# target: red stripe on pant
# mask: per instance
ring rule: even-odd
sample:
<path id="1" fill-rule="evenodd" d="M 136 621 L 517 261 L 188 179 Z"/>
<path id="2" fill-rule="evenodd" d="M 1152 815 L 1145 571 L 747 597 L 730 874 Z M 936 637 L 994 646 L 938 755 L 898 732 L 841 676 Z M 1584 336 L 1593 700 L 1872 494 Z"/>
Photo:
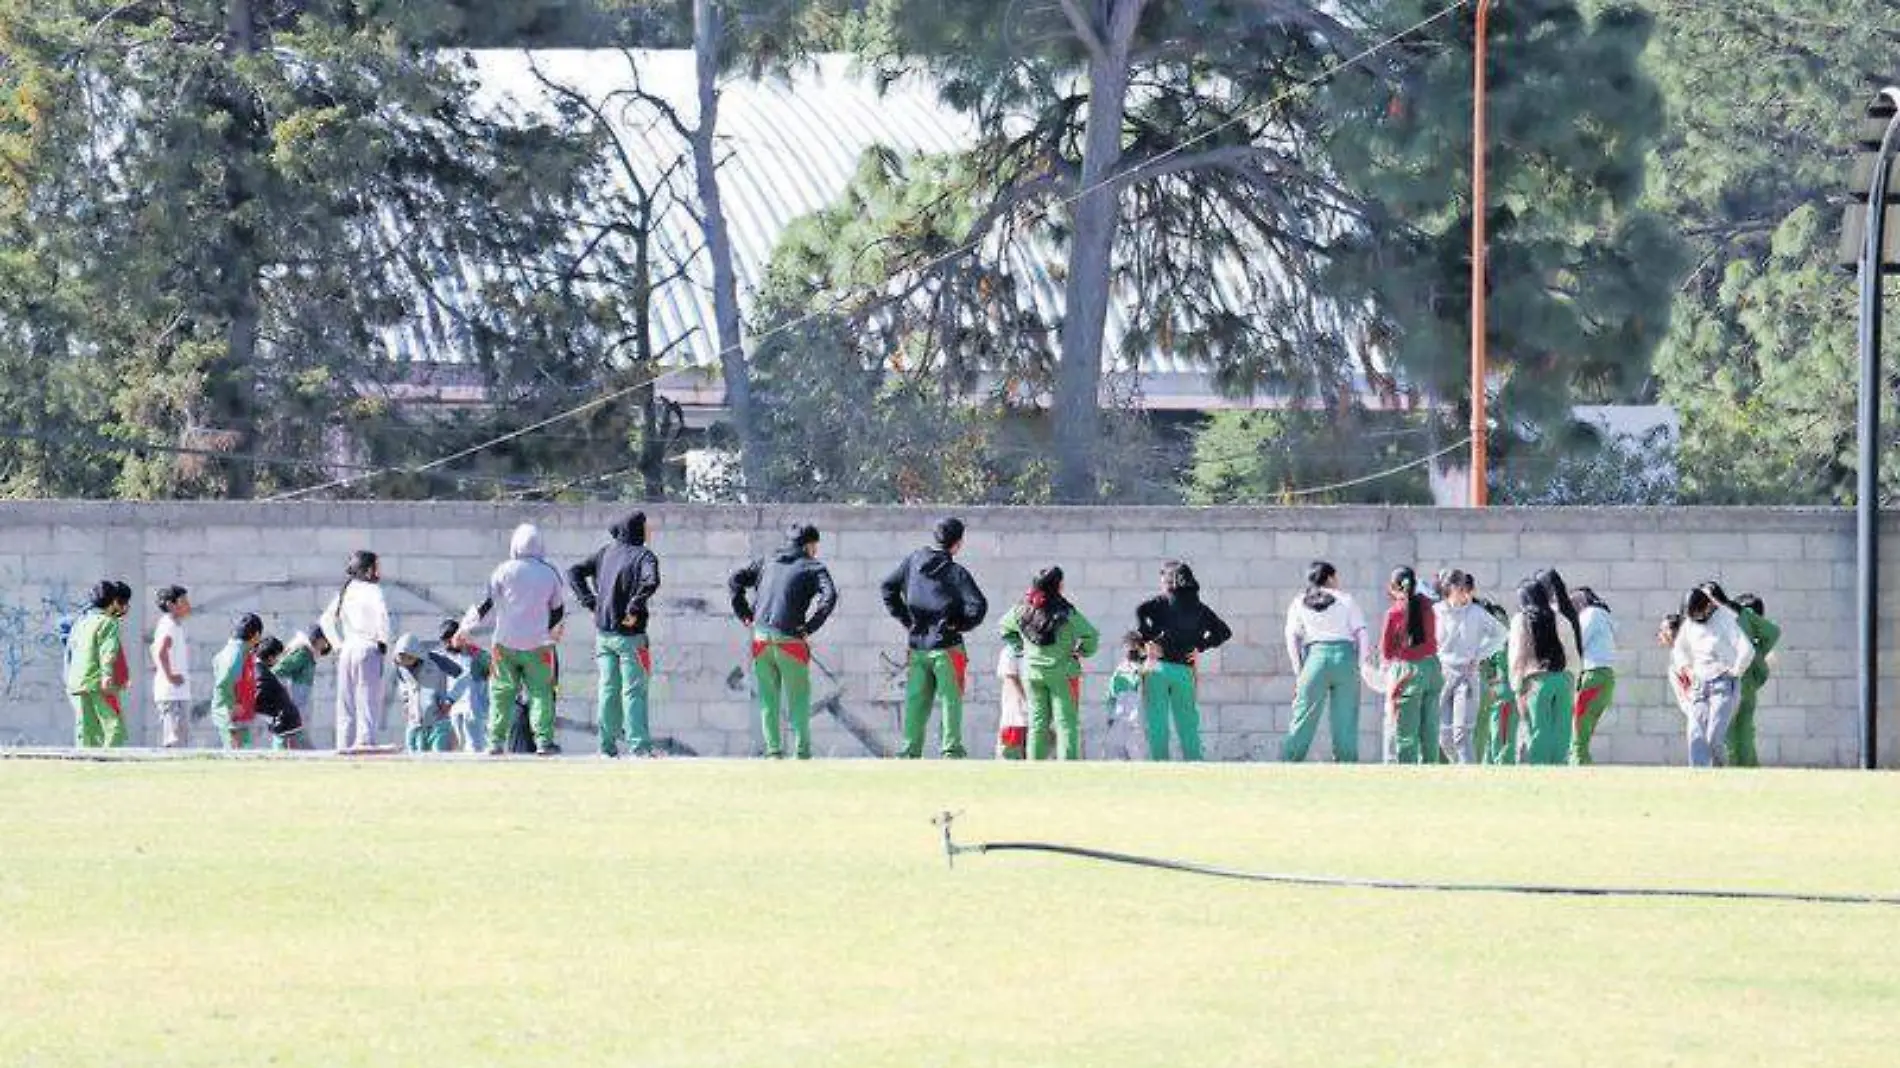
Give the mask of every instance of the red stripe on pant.
<path id="1" fill-rule="evenodd" d="M 1079 705 L 1081 699 L 1082 681 L 1079 676 L 1069 679 L 1069 687 L 1071 699 Z"/>
<path id="2" fill-rule="evenodd" d="M 1573 721 L 1579 721 L 1584 717 L 1589 706 L 1602 692 L 1602 687 L 1595 687 L 1580 692 L 1575 699 L 1573 709 Z"/>
<path id="3" fill-rule="evenodd" d="M 968 652 L 960 651 L 953 651 L 950 656 L 950 662 L 952 666 L 958 690 L 960 695 L 967 692 L 967 672 L 969 661 Z"/>
<path id="4" fill-rule="evenodd" d="M 650 676 L 652 673 L 652 657 L 650 647 L 643 646 L 638 650 L 637 657 L 642 667 L 644 673 Z"/>
<path id="5" fill-rule="evenodd" d="M 809 643 L 799 639 L 789 639 L 773 640 L 755 639 L 752 643 L 752 658 L 757 661 L 768 649 L 776 647 L 797 662 L 808 665 L 811 661 L 811 653 Z"/>

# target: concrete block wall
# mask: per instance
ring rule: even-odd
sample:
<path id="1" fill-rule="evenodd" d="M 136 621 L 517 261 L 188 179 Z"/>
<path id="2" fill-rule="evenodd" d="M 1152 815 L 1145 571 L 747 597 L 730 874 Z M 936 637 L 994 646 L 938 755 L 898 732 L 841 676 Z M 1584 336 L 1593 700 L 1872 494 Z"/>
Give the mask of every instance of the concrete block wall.
<path id="1" fill-rule="evenodd" d="M 1623 668 L 1616 706 L 1599 736 L 1598 755 L 1608 763 L 1683 764 L 1680 717 L 1663 688 L 1664 653 L 1653 646 L 1654 625 L 1698 579 L 1719 576 L 1732 592 L 1757 591 L 1786 632 L 1760 714 L 1763 760 L 1779 765 L 1850 766 L 1858 757 L 1853 615 L 1855 570 L 1851 515 L 1835 510 L 1634 509 L 1445 511 L 1428 509 L 1030 509 L 962 509 L 970 530 L 963 558 L 992 600 L 992 622 L 974 637 L 966 732 L 972 754 L 991 753 L 997 705 L 995 622 L 1039 567 L 1058 562 L 1069 572 L 1069 595 L 1110 638 L 1131 626 L 1133 607 L 1156 587 L 1159 564 L 1172 556 L 1189 560 L 1237 639 L 1204 663 L 1202 696 L 1209 755 L 1225 760 L 1271 759 L 1288 725 L 1292 679 L 1281 635 L 1286 611 L 1312 558 L 1332 559 L 1371 616 L 1383 610 L 1383 577 L 1394 564 L 1466 568 L 1495 597 L 1536 568 L 1554 565 L 1608 599 L 1619 621 Z M 175 581 L 190 588 L 199 613 L 191 625 L 199 698 L 207 692 L 210 661 L 235 611 L 257 611 L 280 636 L 310 623 L 337 587 L 348 552 L 366 546 L 383 555 L 388 597 L 400 627 L 422 633 L 479 598 L 516 522 L 540 522 L 560 567 L 595 550 L 622 509 L 366 503 L 230 504 L 25 503 L 0 505 L 0 744 L 60 744 L 71 738 L 71 715 L 63 701 L 56 623 L 100 576 L 124 577 L 138 592 L 128 631 L 134 681 L 129 701 L 136 743 L 156 741 L 149 697 L 152 590 Z M 841 609 L 816 641 L 815 701 L 835 696 L 843 718 L 819 714 L 814 735 L 821 756 L 860 756 L 897 737 L 904 654 L 901 631 L 883 614 L 875 584 L 902 555 L 925 541 L 935 509 L 664 506 L 648 509 L 665 580 L 652 628 L 658 672 L 652 697 L 655 732 L 699 754 L 742 755 L 758 751 L 743 629 L 729 617 L 724 578 L 745 559 L 775 547 L 790 520 L 814 521 L 826 534 L 821 551 L 842 592 Z M 592 626 L 576 617 L 562 642 L 564 745 L 588 749 L 593 712 Z M 1885 597 L 1883 704 L 1900 695 L 1900 621 Z M 1111 646 L 1090 665 L 1084 730 L 1096 743 Z M 332 736 L 332 669 L 325 664 L 309 716 L 321 744 Z M 1378 703 L 1365 696 L 1360 752 L 1378 753 Z M 1883 754 L 1900 748 L 1900 709 L 1887 716 Z M 1886 543 L 1900 553 L 1900 517 L 1888 518 Z M 400 724 L 384 724 L 384 740 L 399 740 Z"/>

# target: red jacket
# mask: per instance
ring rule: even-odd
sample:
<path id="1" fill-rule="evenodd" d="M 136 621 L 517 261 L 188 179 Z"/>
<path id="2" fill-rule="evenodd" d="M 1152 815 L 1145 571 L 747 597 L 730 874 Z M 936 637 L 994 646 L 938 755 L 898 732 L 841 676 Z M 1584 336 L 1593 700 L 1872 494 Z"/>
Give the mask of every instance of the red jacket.
<path id="1" fill-rule="evenodd" d="M 1428 600 L 1415 594 L 1423 619 L 1424 641 L 1417 645 L 1407 646 L 1407 605 L 1403 602 L 1393 604 L 1386 616 L 1381 639 L 1381 654 L 1386 661 L 1420 662 L 1435 656 L 1437 652 L 1435 614 Z"/>

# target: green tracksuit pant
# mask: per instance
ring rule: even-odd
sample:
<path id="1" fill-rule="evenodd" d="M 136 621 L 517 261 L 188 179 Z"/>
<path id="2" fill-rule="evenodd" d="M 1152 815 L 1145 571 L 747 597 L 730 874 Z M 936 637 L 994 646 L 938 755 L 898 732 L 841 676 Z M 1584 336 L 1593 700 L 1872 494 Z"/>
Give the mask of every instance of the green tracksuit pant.
<path id="1" fill-rule="evenodd" d="M 599 633 L 596 637 L 596 657 L 598 669 L 598 733 L 600 754 L 616 756 L 623 736 L 631 754 L 645 755 L 652 751 L 648 713 L 648 694 L 652 668 L 651 650 L 646 636 Z"/>
<path id="2" fill-rule="evenodd" d="M 1566 762 L 1570 732 L 1573 686 L 1571 675 L 1567 672 L 1546 672 L 1528 677 L 1526 684 L 1526 693 L 1520 696 L 1521 715 L 1530 734 L 1526 762 L 1537 765 L 1559 765 Z"/>
<path id="3" fill-rule="evenodd" d="M 1727 732 L 1727 767 L 1760 767 L 1757 742 L 1756 713 L 1760 692 L 1766 682 L 1752 682 L 1746 678 L 1740 683 L 1738 705 Z"/>
<path id="4" fill-rule="evenodd" d="M 1495 765 L 1513 765 L 1517 763 L 1518 703 L 1508 680 L 1502 673 L 1486 668 L 1483 673 L 1485 693 L 1484 703 L 1479 722 L 1485 725 L 1484 763 Z"/>
<path id="5" fill-rule="evenodd" d="M 1574 700 L 1572 730 L 1568 761 L 1574 765 L 1588 765 L 1593 763 L 1590 747 L 1593 736 L 1602 718 L 1612 704 L 1616 686 L 1616 675 L 1612 668 L 1598 668 L 1585 671 L 1578 682 Z"/>
<path id="6" fill-rule="evenodd" d="M 1326 712 L 1334 760 L 1339 763 L 1358 762 L 1359 682 L 1355 644 L 1350 642 L 1328 642 L 1308 646 L 1299 675 L 1293 705 L 1290 729 L 1282 750 L 1283 761 L 1304 762 L 1317 730 L 1322 711 Z"/>
<path id="7" fill-rule="evenodd" d="M 1388 669 L 1389 683 L 1386 704 L 1387 722 L 1384 730 L 1388 741 L 1387 761 L 1405 764 L 1438 764 L 1438 705 L 1443 686 L 1442 670 L 1435 656 L 1417 661 L 1394 661 Z"/>
<path id="8" fill-rule="evenodd" d="M 803 760 L 811 757 L 810 714 L 810 647 L 807 641 L 764 629 L 755 632 L 751 649 L 758 695 L 764 755 L 769 758 L 783 757 L 781 737 L 781 710 L 789 717 L 796 758 Z"/>
<path id="9" fill-rule="evenodd" d="M 1023 677 L 1029 712 L 1029 760 L 1059 759 L 1073 761 L 1081 759 L 1080 714 L 1081 677 L 1046 677 L 1026 669 Z M 1053 739 L 1055 752 L 1050 751 Z M 1150 685 L 1155 676 L 1150 675 Z"/>
<path id="10" fill-rule="evenodd" d="M 252 748 L 253 743 L 255 721 L 236 722 L 232 718 L 232 709 L 220 706 L 215 700 L 210 707 L 210 716 L 219 739 L 220 746 L 227 750 Z"/>
<path id="11" fill-rule="evenodd" d="M 488 732 L 491 750 L 500 747 L 508 737 L 509 720 L 513 717 L 518 694 L 526 691 L 531 727 L 537 749 L 549 748 L 555 744 L 556 711 L 553 689 L 553 656 L 551 646 L 533 650 L 516 650 L 497 646 L 493 651 Z"/>
<path id="12" fill-rule="evenodd" d="M 961 759 L 967 755 L 963 738 L 963 700 L 967 682 L 968 654 L 962 646 L 939 650 L 911 650 L 909 654 L 904 713 L 904 746 L 899 756 L 911 759 L 921 758 L 924 747 L 928 722 L 933 705 L 942 707 L 940 754 L 946 759 Z"/>
<path id="13" fill-rule="evenodd" d="M 128 734 L 123 717 L 115 712 L 103 693 L 96 691 L 68 695 L 75 713 L 75 745 L 82 748 L 121 747 L 127 744 Z"/>
<path id="14" fill-rule="evenodd" d="M 435 722 L 425 725 L 411 725 L 406 728 L 405 747 L 408 752 L 451 752 L 454 748 L 454 734 L 451 722 L 445 717 Z"/>
<path id="15" fill-rule="evenodd" d="M 1188 665 L 1163 661 L 1156 664 L 1146 679 L 1143 697 L 1143 715 L 1149 750 L 1149 760 L 1166 761 L 1170 759 L 1170 726 L 1178 740 L 1182 761 L 1196 762 L 1204 760 L 1196 691 L 1195 669 Z"/>

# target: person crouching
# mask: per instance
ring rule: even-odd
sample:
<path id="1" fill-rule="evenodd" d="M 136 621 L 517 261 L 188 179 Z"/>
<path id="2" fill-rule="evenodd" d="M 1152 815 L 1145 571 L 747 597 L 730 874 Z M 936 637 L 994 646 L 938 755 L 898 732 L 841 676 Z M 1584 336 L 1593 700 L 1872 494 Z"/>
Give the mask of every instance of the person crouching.
<path id="1" fill-rule="evenodd" d="M 259 640 L 255 651 L 257 688 L 255 702 L 256 717 L 270 730 L 273 750 L 306 750 L 311 748 L 306 733 L 301 708 L 277 672 L 285 653 L 285 645 L 273 635 Z"/>
<path id="2" fill-rule="evenodd" d="M 452 750 L 453 734 L 451 719 L 452 702 L 447 692 L 457 666 L 433 650 L 426 649 L 413 634 L 402 634 L 395 648 L 399 692 L 405 708 L 407 726 L 405 747 L 410 752 L 446 752 Z"/>

